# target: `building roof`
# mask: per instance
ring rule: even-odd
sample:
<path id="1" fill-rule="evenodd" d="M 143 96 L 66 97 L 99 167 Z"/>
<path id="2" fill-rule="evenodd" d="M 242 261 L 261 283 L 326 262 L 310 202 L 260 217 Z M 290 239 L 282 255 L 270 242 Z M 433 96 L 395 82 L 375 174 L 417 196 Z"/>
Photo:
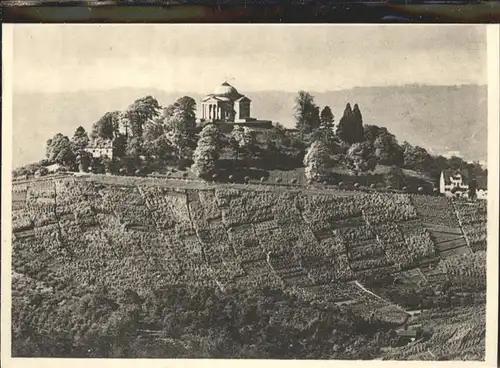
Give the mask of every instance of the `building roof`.
<path id="1" fill-rule="evenodd" d="M 449 185 L 451 182 L 450 178 L 455 175 L 460 174 L 462 177 L 462 181 L 464 185 L 468 185 L 471 179 L 467 170 L 449 169 L 445 170 L 443 170 L 442 173 L 444 177 L 445 184 Z M 481 176 L 481 175 L 475 177 L 476 184 L 478 189 L 486 189 L 487 187 L 487 176 Z"/>
<path id="2" fill-rule="evenodd" d="M 87 147 L 87 149 L 108 149 L 113 148 L 113 144 L 112 141 L 108 140 L 98 140 L 90 143 Z"/>
<path id="3" fill-rule="evenodd" d="M 227 82 L 224 82 L 214 90 L 213 94 L 219 96 L 224 96 L 237 95 L 239 94 L 237 90 Z"/>
<path id="4" fill-rule="evenodd" d="M 214 91 L 202 99 L 203 102 L 208 101 L 211 97 L 222 101 L 236 101 L 246 96 L 241 94 L 232 86 L 227 82 L 225 82 L 220 85 L 216 87 Z"/>
<path id="5" fill-rule="evenodd" d="M 447 169 L 442 171 L 442 173 L 444 177 L 445 184 L 451 184 L 451 176 L 455 176 L 460 174 L 462 177 L 462 181 L 464 185 L 468 185 L 468 174 L 466 170 L 451 169 Z"/>

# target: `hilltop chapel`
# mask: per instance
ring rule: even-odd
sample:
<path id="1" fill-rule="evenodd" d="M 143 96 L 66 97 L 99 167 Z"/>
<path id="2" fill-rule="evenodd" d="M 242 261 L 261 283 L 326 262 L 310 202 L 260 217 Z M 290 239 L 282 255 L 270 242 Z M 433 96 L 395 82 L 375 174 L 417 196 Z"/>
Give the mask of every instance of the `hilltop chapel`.
<path id="1" fill-rule="evenodd" d="M 224 127 L 232 129 L 232 126 L 237 125 L 259 130 L 262 129 L 271 129 L 273 125 L 271 120 L 261 120 L 251 117 L 251 100 L 246 96 L 241 94 L 232 86 L 228 82 L 224 82 L 216 88 L 213 92 L 208 94 L 201 100 L 200 123 L 215 123 Z"/>

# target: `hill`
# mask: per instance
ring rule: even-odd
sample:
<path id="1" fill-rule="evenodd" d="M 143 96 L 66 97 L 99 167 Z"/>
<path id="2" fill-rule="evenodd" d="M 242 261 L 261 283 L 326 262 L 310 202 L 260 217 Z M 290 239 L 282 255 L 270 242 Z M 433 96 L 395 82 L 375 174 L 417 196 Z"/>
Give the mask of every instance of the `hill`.
<path id="1" fill-rule="evenodd" d="M 363 114 L 364 123 L 384 126 L 395 135 L 401 142 L 406 140 L 413 144 L 422 146 L 437 154 L 457 153 L 466 160 L 487 161 L 487 86 L 466 85 L 462 86 L 416 86 L 408 85 L 387 87 L 363 87 L 346 90 L 323 92 L 311 92 L 320 106 L 329 105 L 338 121 L 347 102 L 358 103 Z M 135 100 L 146 95 L 153 95 L 164 107 L 183 95 L 188 95 L 199 101 L 203 94 L 187 92 L 175 93 L 157 90 L 124 89 L 97 91 L 85 91 L 56 94 L 32 93 L 15 93 L 13 97 L 13 163 L 14 167 L 39 160 L 44 154 L 45 142 L 55 134 L 59 132 L 71 136 L 79 125 L 89 130 L 93 124 L 108 111 L 123 110 Z M 293 126 L 293 103 L 296 93 L 276 91 L 247 92 L 248 97 L 252 99 L 252 113 L 255 117 L 269 119 L 280 122 L 289 128 Z M 467 144 L 464 144 L 464 137 L 468 137 Z"/>
<path id="2" fill-rule="evenodd" d="M 249 309 L 257 299 L 281 296 L 270 304 L 285 309 L 277 322 L 304 317 L 302 330 L 279 330 L 287 346 L 260 354 L 270 357 L 298 357 L 283 335 L 295 341 L 322 337 L 311 330 L 312 319 L 326 325 L 335 336 L 338 353 L 332 353 L 333 346 L 321 345 L 324 351 L 303 351 L 299 357 L 358 358 L 365 340 L 371 347 L 365 358 L 381 356 L 382 335 L 389 336 L 394 329 L 412 319 L 410 309 L 428 309 L 414 321 L 432 325 L 436 332 L 430 339 L 434 357 L 448 359 L 484 359 L 484 345 L 468 343 L 473 339 L 484 342 L 484 335 L 478 334 L 477 326 L 484 326 L 484 319 L 472 325 L 467 305 L 485 306 L 485 265 L 486 209 L 484 203 L 451 202 L 446 198 L 415 195 L 328 190 L 300 190 L 262 185 L 183 184 L 179 181 L 123 177 L 96 176 L 82 179 L 69 176 L 56 179 L 15 183 L 13 189 L 13 270 L 16 274 L 14 302 L 19 343 L 34 331 L 22 329 L 28 314 L 42 332 L 57 313 L 70 314 L 54 336 L 70 329 L 75 335 L 66 343 L 75 344 L 93 330 L 89 339 L 105 338 L 106 334 L 118 333 L 115 320 L 114 331 L 102 315 L 85 314 L 89 324 L 84 331 L 72 322 L 71 305 L 86 292 L 92 294 L 80 308 L 97 313 L 88 303 L 108 303 L 112 311 L 122 308 L 108 296 L 118 292 L 135 295 L 133 304 L 141 307 L 132 324 L 128 323 L 130 338 L 153 336 L 153 340 L 183 345 L 183 353 L 169 345 L 173 356 L 197 356 L 196 347 L 207 326 L 191 326 L 194 330 L 177 331 L 156 303 L 167 303 L 157 294 L 174 286 L 186 288 L 172 303 L 196 303 L 187 315 L 200 313 L 208 301 L 198 301 L 202 294 L 224 299 L 221 307 L 226 309 L 230 294 L 249 294 Z M 326 317 L 352 321 L 356 326 L 346 327 L 344 346 L 332 330 L 336 323 Z M 38 304 L 49 299 L 44 321 L 30 306 L 30 292 L 38 296 Z M 442 332 L 442 313 L 443 309 L 455 316 L 458 322 Z M 302 302 L 306 315 L 291 317 L 286 307 Z M 255 334 L 261 309 L 255 309 L 246 326 Z M 231 313 L 215 324 L 218 338 L 224 325 L 236 317 Z M 250 347 L 242 340 L 243 349 L 224 356 L 248 356 Z M 392 350 L 389 355 L 412 358 L 413 352 Z M 345 350 L 349 344 L 360 347 L 350 356 Z M 455 330 L 461 333 L 456 340 L 446 342 Z M 125 357 L 133 353 L 122 351 L 111 355 Z M 335 307 L 335 314 L 316 314 Z M 217 308 L 209 318 L 222 318 Z M 263 290 L 276 290 L 267 296 L 259 294 Z M 128 301 L 124 307 L 129 322 Z M 271 342 L 265 339 L 260 349 Z M 155 303 L 148 295 L 157 295 Z M 217 348 L 207 354 L 213 357 Z"/>

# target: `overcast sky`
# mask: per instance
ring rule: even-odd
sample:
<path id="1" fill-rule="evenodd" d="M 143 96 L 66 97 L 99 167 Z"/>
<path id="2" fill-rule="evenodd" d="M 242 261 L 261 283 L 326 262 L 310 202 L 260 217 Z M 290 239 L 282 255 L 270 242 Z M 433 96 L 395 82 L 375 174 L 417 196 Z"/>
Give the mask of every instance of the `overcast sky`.
<path id="1" fill-rule="evenodd" d="M 208 92 L 227 78 L 242 91 L 277 90 L 295 92 L 301 89 L 319 91 L 349 88 L 357 86 L 378 86 L 413 83 L 432 84 L 451 84 L 486 83 L 486 40 L 485 27 L 464 25 L 397 25 L 391 26 L 287 25 L 17 25 L 14 29 L 14 91 L 56 92 L 124 87 L 157 88 L 169 91 Z"/>

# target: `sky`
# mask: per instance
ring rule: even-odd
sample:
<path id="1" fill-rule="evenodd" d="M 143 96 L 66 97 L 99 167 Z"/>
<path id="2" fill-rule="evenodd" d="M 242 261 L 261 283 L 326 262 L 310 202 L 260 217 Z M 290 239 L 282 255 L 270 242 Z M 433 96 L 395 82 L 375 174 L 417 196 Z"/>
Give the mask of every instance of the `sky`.
<path id="1" fill-rule="evenodd" d="M 486 84 L 486 30 L 479 25 L 282 25 L 65 25 L 15 25 L 13 40 L 13 92 L 56 92 L 111 89 L 125 87 L 160 89 L 168 91 L 208 92 L 225 80 L 245 91 L 274 90 L 293 92 L 303 89 L 318 92 L 356 87 L 410 84 Z"/>

